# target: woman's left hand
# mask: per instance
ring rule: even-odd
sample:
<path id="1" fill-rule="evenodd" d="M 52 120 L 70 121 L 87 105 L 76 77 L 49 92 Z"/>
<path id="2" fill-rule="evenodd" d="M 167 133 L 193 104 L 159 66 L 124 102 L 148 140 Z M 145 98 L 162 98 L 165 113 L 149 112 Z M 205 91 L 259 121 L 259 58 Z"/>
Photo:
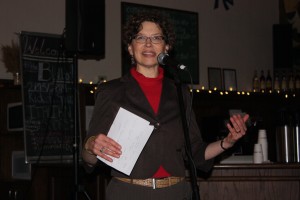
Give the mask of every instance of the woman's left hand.
<path id="1" fill-rule="evenodd" d="M 245 122 L 249 119 L 249 115 L 247 114 L 242 117 L 240 114 L 238 114 L 230 117 L 230 120 L 231 124 L 229 123 L 227 123 L 227 127 L 229 131 L 229 133 L 225 139 L 227 140 L 225 141 L 232 144 L 232 145 L 245 135 L 247 130 L 247 127 Z"/>

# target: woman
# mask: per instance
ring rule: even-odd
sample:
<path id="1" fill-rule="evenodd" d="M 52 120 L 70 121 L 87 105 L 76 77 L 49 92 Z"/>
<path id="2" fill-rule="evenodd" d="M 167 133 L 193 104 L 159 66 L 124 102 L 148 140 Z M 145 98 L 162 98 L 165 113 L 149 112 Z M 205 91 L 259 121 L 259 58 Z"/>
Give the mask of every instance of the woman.
<path id="1" fill-rule="evenodd" d="M 132 17 L 124 29 L 124 40 L 127 45 L 128 52 L 132 59 L 133 66 L 128 74 L 121 78 L 99 85 L 93 116 L 90 125 L 88 135 L 84 143 L 83 158 L 88 168 L 93 169 L 99 162 L 96 155 L 111 162 L 111 157 L 118 158 L 122 156 L 122 146 L 112 139 L 106 136 L 112 122 L 120 107 L 127 109 L 156 125 L 151 135 L 137 161 L 129 177 L 115 169 L 111 170 L 112 179 L 108 186 L 106 194 L 107 200 L 128 199 L 160 199 L 164 200 L 171 199 L 190 199 L 192 194 L 190 183 L 185 181 L 185 162 L 186 158 L 184 137 L 176 89 L 173 80 L 164 76 L 164 70 L 158 64 L 157 57 L 161 52 L 166 53 L 173 47 L 175 38 L 169 23 L 160 16 L 150 13 L 145 13 Z M 246 131 L 245 121 L 248 119 L 248 115 L 242 117 L 238 115 L 230 118 L 232 126 L 228 124 L 229 135 L 223 140 L 209 144 L 203 143 L 194 115 L 192 114 L 189 130 L 195 166 L 201 170 L 208 171 L 213 163 L 213 158 L 234 145 L 234 143 L 244 135 Z M 187 87 L 183 87 L 184 96 L 186 107 L 189 108 L 189 91 Z"/>

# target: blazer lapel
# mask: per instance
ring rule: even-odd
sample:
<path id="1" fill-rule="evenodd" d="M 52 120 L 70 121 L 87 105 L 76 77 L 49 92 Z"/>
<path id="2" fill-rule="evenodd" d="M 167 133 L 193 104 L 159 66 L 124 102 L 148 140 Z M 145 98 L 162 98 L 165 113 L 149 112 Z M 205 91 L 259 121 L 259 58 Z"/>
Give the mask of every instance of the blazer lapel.
<path id="1" fill-rule="evenodd" d="M 145 116 L 145 115 L 152 118 L 152 120 L 155 116 L 155 114 L 150 104 L 147 99 L 142 90 L 135 79 L 130 75 L 124 77 L 125 91 L 124 93 L 126 96 L 127 102 L 125 103 L 128 107 L 128 109 L 132 109 L 132 113 L 133 112 L 140 115 L 141 116 Z"/>

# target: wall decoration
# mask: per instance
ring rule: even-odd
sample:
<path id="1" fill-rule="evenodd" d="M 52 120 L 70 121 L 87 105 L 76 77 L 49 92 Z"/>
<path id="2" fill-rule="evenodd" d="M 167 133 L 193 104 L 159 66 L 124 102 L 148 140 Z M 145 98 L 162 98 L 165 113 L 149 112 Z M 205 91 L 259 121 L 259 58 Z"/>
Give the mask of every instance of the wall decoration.
<path id="1" fill-rule="evenodd" d="M 228 10 L 229 9 L 229 5 L 228 4 L 232 5 L 233 7 L 234 3 L 233 0 L 223 0 L 223 4 L 225 9 Z M 215 0 L 214 9 L 220 8 L 219 7 L 219 0 Z"/>
<path id="2" fill-rule="evenodd" d="M 20 49 L 19 44 L 15 42 L 12 39 L 11 45 L 1 45 L 1 61 L 3 62 L 7 72 L 13 73 L 19 73 L 20 71 Z"/>
<path id="3" fill-rule="evenodd" d="M 223 69 L 224 88 L 224 90 L 235 91 L 237 90 L 237 86 L 236 71 L 235 69 Z"/>
<path id="4" fill-rule="evenodd" d="M 300 71 L 300 0 L 279 0 L 279 7 L 280 21 L 280 25 L 286 25 L 284 26 L 290 25 L 291 27 L 291 33 L 287 33 L 290 35 L 292 41 L 290 42 L 292 43 L 291 56 L 292 61 L 291 62 L 292 67 L 289 68 L 293 68 L 292 71 Z M 287 29 L 282 30 L 286 32 L 290 31 Z"/>
<path id="5" fill-rule="evenodd" d="M 61 60 L 58 59 L 61 54 L 61 36 L 57 34 L 53 34 L 22 31 L 20 35 L 21 58 L 22 90 L 23 98 L 22 98 L 24 122 L 24 145 L 26 162 L 31 163 L 43 163 L 51 162 L 55 163 L 68 162 L 72 161 L 74 152 L 75 112 L 74 88 L 75 70 L 73 58 L 65 58 Z"/>
<path id="6" fill-rule="evenodd" d="M 209 89 L 212 90 L 214 89 L 219 90 L 223 90 L 222 79 L 222 72 L 221 68 L 208 67 L 208 75 Z"/>

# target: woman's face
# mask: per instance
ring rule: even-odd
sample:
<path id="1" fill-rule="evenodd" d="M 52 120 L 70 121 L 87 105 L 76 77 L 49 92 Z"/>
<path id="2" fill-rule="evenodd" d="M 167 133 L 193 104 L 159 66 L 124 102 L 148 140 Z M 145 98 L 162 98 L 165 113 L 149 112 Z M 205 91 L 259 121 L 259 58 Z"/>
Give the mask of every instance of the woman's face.
<path id="1" fill-rule="evenodd" d="M 137 34 L 132 41 L 128 46 L 128 50 L 131 56 L 133 56 L 135 60 L 137 67 L 137 69 L 142 68 L 151 68 L 156 67 L 157 69 L 158 65 L 157 56 L 162 52 L 167 53 L 168 49 L 169 49 L 169 45 L 166 45 L 165 40 L 163 40 L 163 34 L 161 29 L 156 23 L 146 21 L 141 24 L 141 29 Z"/>

